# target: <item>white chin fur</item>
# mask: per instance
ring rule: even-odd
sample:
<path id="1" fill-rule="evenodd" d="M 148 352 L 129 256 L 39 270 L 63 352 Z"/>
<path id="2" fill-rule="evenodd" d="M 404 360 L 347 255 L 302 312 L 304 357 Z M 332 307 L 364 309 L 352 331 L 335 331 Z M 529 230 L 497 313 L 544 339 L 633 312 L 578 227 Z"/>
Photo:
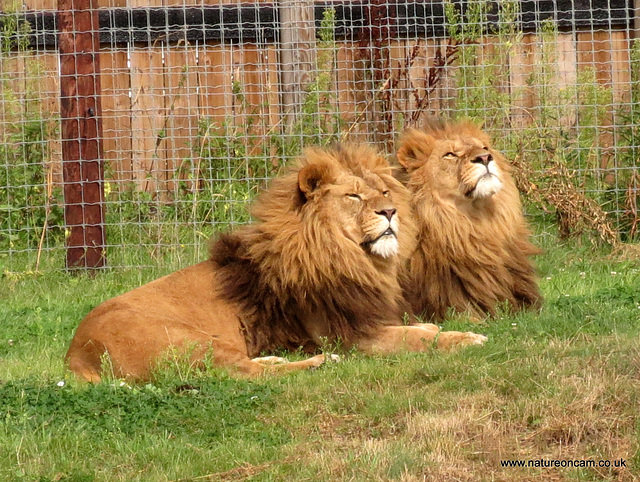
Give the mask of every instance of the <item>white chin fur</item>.
<path id="1" fill-rule="evenodd" d="M 386 258 L 392 257 L 398 253 L 398 242 L 396 237 L 391 235 L 387 235 L 389 236 L 384 236 L 371 245 L 370 249 L 373 254 Z"/>
<path id="2" fill-rule="evenodd" d="M 502 187 L 502 183 L 498 177 L 494 175 L 490 176 L 485 176 L 480 179 L 477 184 L 476 187 L 472 193 L 472 198 L 475 199 L 487 198 L 499 192 Z"/>

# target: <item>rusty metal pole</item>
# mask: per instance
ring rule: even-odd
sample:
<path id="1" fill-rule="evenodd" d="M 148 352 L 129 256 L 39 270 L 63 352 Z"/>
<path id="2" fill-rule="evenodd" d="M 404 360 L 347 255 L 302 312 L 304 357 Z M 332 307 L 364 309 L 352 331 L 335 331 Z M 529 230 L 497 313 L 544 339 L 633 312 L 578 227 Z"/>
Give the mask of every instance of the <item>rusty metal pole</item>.
<path id="1" fill-rule="evenodd" d="M 100 98 L 99 29 L 98 13 L 91 0 L 58 0 L 58 38 L 60 65 L 61 113 L 61 126 L 65 212 L 65 223 L 67 227 L 66 250 L 66 265 L 68 269 L 90 269 L 105 266 L 104 197 L 101 107 Z"/>

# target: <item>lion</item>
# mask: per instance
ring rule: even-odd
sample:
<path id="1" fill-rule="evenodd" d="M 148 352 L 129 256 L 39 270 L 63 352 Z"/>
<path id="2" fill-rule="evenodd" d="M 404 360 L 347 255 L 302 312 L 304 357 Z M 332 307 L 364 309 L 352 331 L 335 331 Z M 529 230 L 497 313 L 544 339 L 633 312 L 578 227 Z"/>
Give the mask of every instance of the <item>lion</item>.
<path id="1" fill-rule="evenodd" d="M 468 332 L 441 332 L 437 326 L 428 324 L 402 324 L 406 306 L 397 277 L 399 267 L 414 249 L 416 229 L 411 223 L 409 193 L 392 175 L 388 162 L 369 146 L 339 146 L 332 149 L 311 148 L 305 151 L 298 163 L 260 195 L 252 210 L 254 222 L 222 235 L 212 243 L 210 259 L 181 270 L 109 300 L 92 310 L 79 325 L 66 356 L 69 368 L 81 379 L 97 383 L 101 378 L 101 366 L 106 354 L 115 377 L 136 380 L 149 379 L 162 354 L 184 351 L 195 365 L 206 357 L 235 375 L 252 377 L 320 366 L 328 358 L 323 353 L 293 363 L 276 357 L 258 357 L 281 349 L 300 349 L 316 351 L 332 342 L 370 354 L 394 353 L 402 350 L 423 351 L 435 346 L 445 349 L 484 343 L 486 336 Z"/>
<path id="2" fill-rule="evenodd" d="M 417 248 L 400 276 L 405 297 L 416 314 L 432 320 L 443 320 L 451 309 L 479 321 L 495 313 L 498 304 L 505 304 L 515 310 L 540 306 L 542 298 L 538 288 L 536 271 L 529 257 L 541 252 L 529 241 L 530 233 L 523 215 L 517 188 L 510 174 L 510 165 L 501 153 L 493 148 L 489 136 L 476 125 L 468 121 L 453 122 L 431 121 L 423 131 L 408 129 L 400 138 L 396 158 L 401 167 L 396 175 L 411 192 L 413 207 L 419 231 Z"/>

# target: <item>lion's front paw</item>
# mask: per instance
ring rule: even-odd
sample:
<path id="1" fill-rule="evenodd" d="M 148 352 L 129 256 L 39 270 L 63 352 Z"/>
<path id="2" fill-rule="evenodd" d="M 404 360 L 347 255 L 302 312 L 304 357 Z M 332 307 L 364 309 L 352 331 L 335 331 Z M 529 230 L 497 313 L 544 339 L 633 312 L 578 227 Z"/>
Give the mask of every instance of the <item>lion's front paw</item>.
<path id="1" fill-rule="evenodd" d="M 471 345 L 481 345 L 488 341 L 488 337 L 486 335 L 478 334 L 471 332 L 466 332 L 468 343 L 464 344 Z"/>
<path id="2" fill-rule="evenodd" d="M 464 346 L 477 345 L 483 345 L 488 339 L 488 337 L 484 335 L 471 332 L 441 332 L 438 337 L 437 343 L 437 347 L 445 350 L 452 349 Z"/>
<path id="3" fill-rule="evenodd" d="M 326 362 L 330 362 L 337 363 L 341 361 L 341 357 L 339 355 L 335 354 L 328 354 L 330 355 L 325 355 L 325 360 Z"/>
<path id="4" fill-rule="evenodd" d="M 340 356 L 335 354 L 320 354 L 322 355 L 317 355 L 307 360 L 309 363 L 311 369 L 315 369 L 321 366 L 326 363 L 336 363 L 340 361 Z"/>

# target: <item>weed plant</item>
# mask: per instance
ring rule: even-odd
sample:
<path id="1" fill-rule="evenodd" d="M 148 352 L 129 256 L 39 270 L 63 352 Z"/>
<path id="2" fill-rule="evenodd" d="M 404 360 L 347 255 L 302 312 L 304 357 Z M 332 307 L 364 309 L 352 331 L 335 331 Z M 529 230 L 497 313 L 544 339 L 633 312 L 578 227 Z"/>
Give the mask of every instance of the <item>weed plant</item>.
<path id="1" fill-rule="evenodd" d="M 57 121 L 44 113 L 41 105 L 38 81 L 43 75 L 41 62 L 31 56 L 31 49 L 28 42 L 29 24 L 18 17 L 16 5 L 6 1 L 4 12 L 0 18 L 0 103 L 2 107 L 2 123 L 0 131 L 0 251 L 14 251 L 35 250 L 44 245 L 56 245 L 62 238 L 63 211 L 61 205 L 62 198 L 60 189 L 53 187 L 50 175 L 51 161 L 47 143 L 57 132 Z M 19 85 L 11 68 L 15 68 L 22 63 L 25 77 Z"/>

